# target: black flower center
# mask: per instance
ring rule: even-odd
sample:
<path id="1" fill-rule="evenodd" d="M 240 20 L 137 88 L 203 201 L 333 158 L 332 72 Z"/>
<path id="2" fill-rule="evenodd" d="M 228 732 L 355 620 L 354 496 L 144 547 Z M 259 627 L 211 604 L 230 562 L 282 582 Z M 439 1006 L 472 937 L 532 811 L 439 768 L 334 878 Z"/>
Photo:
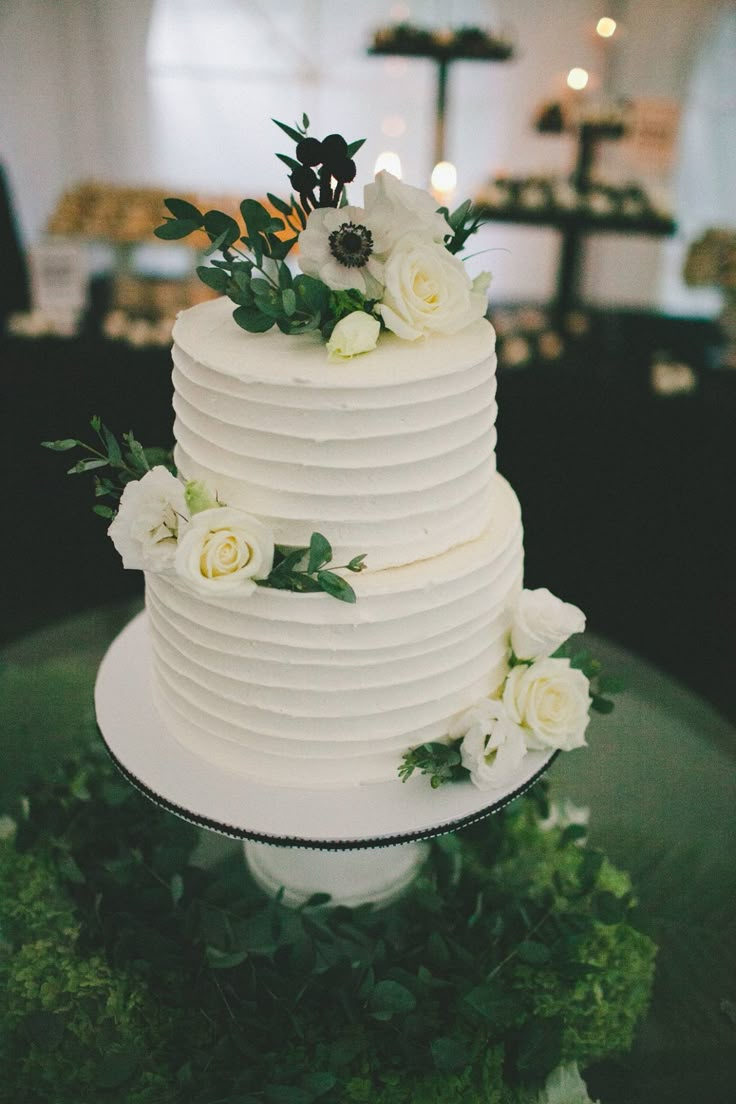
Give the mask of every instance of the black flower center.
<path id="1" fill-rule="evenodd" d="M 329 246 L 332 254 L 338 262 L 347 267 L 364 267 L 373 251 L 373 241 L 371 232 L 365 226 L 349 222 L 343 224 L 329 235 Z"/>

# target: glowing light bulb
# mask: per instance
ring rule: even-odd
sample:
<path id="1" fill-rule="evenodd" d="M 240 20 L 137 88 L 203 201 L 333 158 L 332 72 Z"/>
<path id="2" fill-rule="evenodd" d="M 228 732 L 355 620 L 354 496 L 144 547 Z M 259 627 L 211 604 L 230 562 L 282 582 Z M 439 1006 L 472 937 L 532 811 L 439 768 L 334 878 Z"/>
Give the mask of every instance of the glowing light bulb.
<path id="1" fill-rule="evenodd" d="M 374 175 L 382 171 L 386 171 L 397 177 L 398 179 L 402 179 L 402 168 L 400 158 L 397 153 L 390 151 L 381 152 L 375 162 L 374 171 Z"/>
<path id="2" fill-rule="evenodd" d="M 596 33 L 603 38 L 609 38 L 613 36 L 618 25 L 614 19 L 607 17 L 602 17 L 598 22 L 596 26 Z"/>
<path id="3" fill-rule="evenodd" d="M 451 163 L 444 160 L 435 165 L 431 175 L 431 189 L 434 196 L 440 203 L 447 203 L 451 201 L 457 185 L 457 168 Z"/>
<path id="4" fill-rule="evenodd" d="M 585 69 L 578 67 L 574 67 L 569 72 L 567 78 L 567 84 L 571 89 L 578 90 L 582 90 L 588 85 L 589 75 Z"/>

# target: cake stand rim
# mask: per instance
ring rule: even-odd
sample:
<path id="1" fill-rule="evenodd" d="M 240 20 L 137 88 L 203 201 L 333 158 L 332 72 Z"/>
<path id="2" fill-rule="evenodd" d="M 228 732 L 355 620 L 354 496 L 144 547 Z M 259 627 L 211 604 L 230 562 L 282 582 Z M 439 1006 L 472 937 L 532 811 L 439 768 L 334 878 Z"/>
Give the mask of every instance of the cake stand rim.
<path id="1" fill-rule="evenodd" d="M 98 693 L 112 659 L 111 655 L 125 634 L 134 631 L 134 626 L 145 624 L 147 614 L 143 609 L 114 638 L 100 664 L 95 685 L 96 727 L 108 755 L 118 771 L 140 793 L 159 807 L 194 825 L 233 839 L 284 847 L 323 851 L 369 850 L 419 842 L 460 830 L 499 811 L 531 788 L 548 769 L 559 754 L 558 750 L 552 751 L 536 770 L 513 789 L 505 791 L 493 800 L 457 817 L 400 832 L 352 837 L 323 838 L 266 832 L 233 824 L 196 811 L 181 804 L 150 786 L 115 753 L 99 722 Z M 296 790 L 292 787 L 282 787 L 283 792 L 316 795 L 328 800 L 330 793 L 350 793 L 356 787 L 345 787 L 341 790 L 322 789 Z M 243 786 L 267 786 L 242 777 Z M 397 785 L 398 781 L 385 783 L 371 783 L 376 786 Z M 150 695 L 148 685 L 140 688 Z M 160 721 L 160 729 L 165 732 L 165 723 Z"/>

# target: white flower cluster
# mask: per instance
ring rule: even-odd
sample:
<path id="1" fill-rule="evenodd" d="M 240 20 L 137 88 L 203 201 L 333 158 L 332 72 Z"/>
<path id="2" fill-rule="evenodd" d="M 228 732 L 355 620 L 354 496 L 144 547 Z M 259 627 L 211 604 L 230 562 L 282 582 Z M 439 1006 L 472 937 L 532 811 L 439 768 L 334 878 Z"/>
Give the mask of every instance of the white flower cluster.
<path id="1" fill-rule="evenodd" d="M 496 697 L 481 700 L 456 718 L 448 734 L 452 740 L 459 740 L 463 765 L 469 770 L 472 783 L 482 789 L 501 788 L 511 780 L 529 750 L 570 750 L 584 745 L 591 701 L 588 678 L 565 658 L 554 658 L 553 654 L 572 635 L 585 629 L 585 616 L 578 608 L 560 600 L 544 588 L 522 591 L 514 608 L 510 638 L 511 662 L 510 669 Z"/>
<path id="2" fill-rule="evenodd" d="M 155 573 L 168 572 L 176 575 L 193 589 L 209 596 L 236 590 L 242 595 L 254 592 L 257 579 L 266 579 L 273 565 L 274 539 L 268 527 L 239 508 L 220 505 L 211 496 L 202 483 L 194 482 L 184 485 L 163 466 L 157 466 L 140 479 L 125 485 L 118 511 L 108 530 L 110 536 L 126 567 Z"/>
<path id="3" fill-rule="evenodd" d="M 485 314 L 490 276 L 484 272 L 472 282 L 459 258 L 448 251 L 443 241 L 451 229 L 429 193 L 403 183 L 384 170 L 364 190 L 364 206 L 326 207 L 313 210 L 299 238 L 300 269 L 335 291 L 357 290 L 374 303 L 373 313 L 357 310 L 345 316 L 336 325 L 327 347 L 331 360 L 346 359 L 375 347 L 382 320 L 386 328 L 405 341 L 435 334 L 454 334 Z"/>

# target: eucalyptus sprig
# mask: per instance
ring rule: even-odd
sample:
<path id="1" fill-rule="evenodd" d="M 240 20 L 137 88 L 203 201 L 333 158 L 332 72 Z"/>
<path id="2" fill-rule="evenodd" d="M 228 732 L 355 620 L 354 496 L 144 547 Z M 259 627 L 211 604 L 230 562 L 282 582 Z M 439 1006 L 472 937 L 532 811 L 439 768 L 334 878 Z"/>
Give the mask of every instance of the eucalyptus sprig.
<path id="1" fill-rule="evenodd" d="M 446 235 L 444 240 L 445 248 L 452 254 L 456 254 L 462 251 L 469 238 L 476 233 L 485 220 L 483 216 L 472 208 L 472 200 L 466 200 L 452 214 L 447 207 L 440 207 L 439 212 L 444 215 L 453 233 Z"/>
<path id="2" fill-rule="evenodd" d="M 104 475 L 96 474 L 94 478 L 96 498 L 109 498 L 117 505 L 126 485 L 141 478 L 153 467 L 160 464 L 174 471 L 172 452 L 161 448 L 144 448 L 131 431 L 122 434 L 122 444 L 97 414 L 91 418 L 90 424 L 98 439 L 100 447 L 72 438 L 41 442 L 42 447 L 58 452 L 66 452 L 78 447 L 89 455 L 80 459 L 66 472 L 69 476 L 107 469 Z M 93 507 L 95 514 L 110 520 L 116 512 L 112 506 L 100 502 Z"/>
<path id="3" fill-rule="evenodd" d="M 459 781 L 469 777 L 470 772 L 462 765 L 459 747 L 460 741 L 450 743 L 430 742 L 421 745 L 405 753 L 398 771 L 401 781 L 406 782 L 416 770 L 430 776 L 430 786 L 435 789 L 448 782 Z"/>
<path id="4" fill-rule="evenodd" d="M 309 546 L 288 550 L 277 545 L 274 566 L 266 578 L 257 582 L 259 586 L 302 593 L 323 592 L 342 601 L 352 604 L 357 600 L 354 590 L 342 576 L 335 574 L 339 570 L 347 570 L 356 574 L 365 569 L 365 554 L 356 555 L 346 564 L 327 569 L 333 554 L 330 543 L 321 533 L 313 532 Z"/>

